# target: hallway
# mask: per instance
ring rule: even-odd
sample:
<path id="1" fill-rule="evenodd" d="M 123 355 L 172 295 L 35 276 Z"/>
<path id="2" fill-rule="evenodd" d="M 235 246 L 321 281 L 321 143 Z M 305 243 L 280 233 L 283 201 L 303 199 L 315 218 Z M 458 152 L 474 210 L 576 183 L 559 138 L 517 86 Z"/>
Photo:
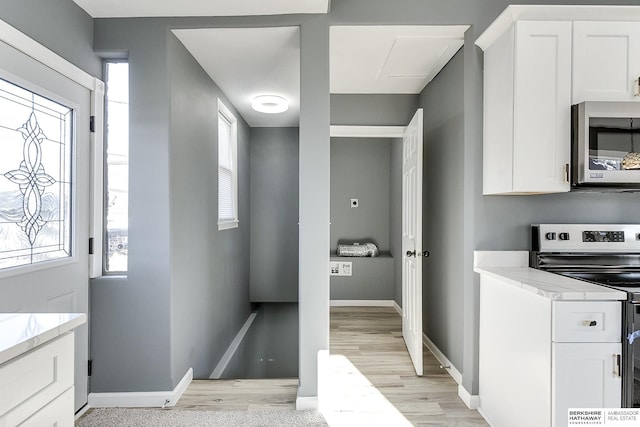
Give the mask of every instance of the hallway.
<path id="1" fill-rule="evenodd" d="M 415 376 L 401 333 L 401 318 L 393 308 L 379 307 L 331 307 L 331 355 L 327 361 L 328 373 L 320 378 L 332 378 L 329 382 L 321 383 L 321 410 L 330 425 L 391 425 L 405 425 L 465 427 L 487 426 L 477 411 L 469 410 L 457 396 L 457 383 L 440 367 L 439 363 L 429 351 L 425 351 L 424 360 L 425 376 L 419 377 Z M 270 380 L 239 380 L 193 381 L 174 409 L 239 410 L 245 411 L 279 409 L 295 410 L 297 379 Z"/>

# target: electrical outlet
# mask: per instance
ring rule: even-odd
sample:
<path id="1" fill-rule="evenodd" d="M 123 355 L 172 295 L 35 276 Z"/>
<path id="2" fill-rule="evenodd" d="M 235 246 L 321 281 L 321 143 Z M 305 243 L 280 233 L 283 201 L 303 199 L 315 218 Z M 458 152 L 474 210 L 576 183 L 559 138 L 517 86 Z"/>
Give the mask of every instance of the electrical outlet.
<path id="1" fill-rule="evenodd" d="M 352 276 L 352 262 L 342 262 L 330 261 L 330 276 Z"/>
<path id="2" fill-rule="evenodd" d="M 350 207 L 354 208 L 359 207 L 359 199 L 355 198 L 351 198 L 353 199 L 350 199 Z"/>

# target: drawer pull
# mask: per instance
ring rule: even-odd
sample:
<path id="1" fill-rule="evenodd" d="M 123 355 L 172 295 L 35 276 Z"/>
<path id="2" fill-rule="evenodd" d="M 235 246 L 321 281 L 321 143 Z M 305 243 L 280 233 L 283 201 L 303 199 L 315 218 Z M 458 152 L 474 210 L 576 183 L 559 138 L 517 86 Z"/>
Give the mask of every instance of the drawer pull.
<path id="1" fill-rule="evenodd" d="M 585 320 L 583 323 L 584 326 L 588 326 L 590 327 L 597 326 L 597 321 L 595 320 Z"/>

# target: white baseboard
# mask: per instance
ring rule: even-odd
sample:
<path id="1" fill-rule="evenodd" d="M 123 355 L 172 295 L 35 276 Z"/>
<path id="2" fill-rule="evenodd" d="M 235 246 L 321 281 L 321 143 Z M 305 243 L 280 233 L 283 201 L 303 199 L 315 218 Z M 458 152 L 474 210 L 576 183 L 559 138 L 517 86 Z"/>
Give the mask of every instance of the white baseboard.
<path id="1" fill-rule="evenodd" d="M 75 419 L 76 421 L 82 416 L 90 409 L 91 409 L 91 406 L 87 403 L 76 413 L 75 414 Z"/>
<path id="2" fill-rule="evenodd" d="M 337 307 L 351 306 L 374 307 L 393 307 L 395 301 L 391 300 L 330 300 L 330 306 Z"/>
<path id="3" fill-rule="evenodd" d="M 212 379 L 220 379 L 239 346 L 254 320 L 257 314 L 256 312 L 252 312 L 248 318 L 235 337 L 211 374 L 209 378 Z"/>
<path id="4" fill-rule="evenodd" d="M 447 370 L 451 377 L 455 380 L 458 385 L 458 395 L 469 409 L 478 409 L 479 405 L 479 396 L 470 394 L 462 385 L 462 375 L 435 344 L 423 333 L 423 344 L 427 347 L 440 363 L 443 368 Z"/>
<path id="5" fill-rule="evenodd" d="M 402 316 L 402 308 L 398 305 L 396 301 L 394 299 L 393 304 L 393 306 L 396 311 L 397 311 L 400 316 Z"/>
<path id="6" fill-rule="evenodd" d="M 430 339 L 423 332 L 423 344 L 427 347 L 440 363 L 443 368 L 446 369 L 451 376 L 456 382 L 458 384 L 462 384 L 462 375 L 448 359 Z"/>
<path id="7" fill-rule="evenodd" d="M 478 407 L 477 409 L 480 414 L 485 420 L 490 427 L 495 427 L 496 425 L 497 424 L 493 423 L 491 419 L 489 419 L 487 415 L 486 415 L 481 407 Z"/>
<path id="8" fill-rule="evenodd" d="M 296 410 L 300 411 L 307 410 L 318 410 L 318 396 L 306 397 L 302 397 L 298 396 L 296 400 Z"/>
<path id="9" fill-rule="evenodd" d="M 173 390 L 152 392 L 133 392 L 111 393 L 90 393 L 88 396 L 88 404 L 91 408 L 102 407 L 166 407 L 175 405 L 193 379 L 193 369 L 191 367 Z"/>
<path id="10" fill-rule="evenodd" d="M 463 401 L 469 409 L 478 409 L 479 405 L 479 395 L 471 395 L 462 384 L 459 384 L 458 389 L 458 395 Z"/>

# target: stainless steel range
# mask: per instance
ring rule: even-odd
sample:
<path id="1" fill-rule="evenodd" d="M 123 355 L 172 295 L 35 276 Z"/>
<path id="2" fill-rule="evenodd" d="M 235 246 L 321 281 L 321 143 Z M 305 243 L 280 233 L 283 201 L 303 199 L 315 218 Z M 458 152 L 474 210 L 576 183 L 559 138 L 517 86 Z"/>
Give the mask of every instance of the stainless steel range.
<path id="1" fill-rule="evenodd" d="M 640 407 L 640 224 L 542 224 L 532 226 L 532 248 L 530 260 L 531 267 L 613 288 L 627 293 L 627 300 L 622 302 L 622 394 L 622 407 Z"/>

